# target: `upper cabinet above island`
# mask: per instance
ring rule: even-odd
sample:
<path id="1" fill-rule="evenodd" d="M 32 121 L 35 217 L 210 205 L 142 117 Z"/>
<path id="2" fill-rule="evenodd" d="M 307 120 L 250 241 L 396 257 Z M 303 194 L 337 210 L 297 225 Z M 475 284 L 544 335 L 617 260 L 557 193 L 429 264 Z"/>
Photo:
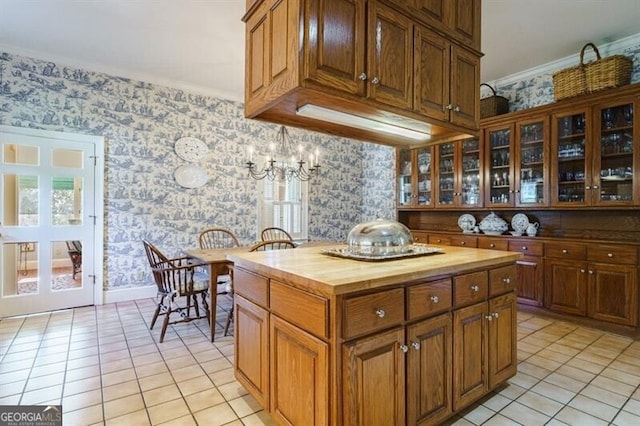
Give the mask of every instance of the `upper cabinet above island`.
<path id="1" fill-rule="evenodd" d="M 395 146 L 415 146 L 477 133 L 479 116 L 480 16 L 480 0 L 247 0 L 247 12 L 243 18 L 246 25 L 245 116 L 337 135 Z M 409 131 L 402 132 L 393 126 Z"/>

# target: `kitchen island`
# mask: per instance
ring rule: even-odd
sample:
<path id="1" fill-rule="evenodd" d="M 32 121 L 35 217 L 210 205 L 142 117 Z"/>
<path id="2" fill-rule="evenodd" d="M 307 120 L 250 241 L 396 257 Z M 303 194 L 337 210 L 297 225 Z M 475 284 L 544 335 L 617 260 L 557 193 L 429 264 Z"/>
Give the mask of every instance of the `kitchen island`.
<path id="1" fill-rule="evenodd" d="M 289 250 L 232 254 L 228 258 L 234 262 L 235 318 L 235 376 L 279 424 L 306 425 L 376 425 L 437 424 L 480 398 L 515 374 L 517 361 L 516 344 L 515 261 L 520 257 L 519 253 L 441 246 L 442 253 L 399 260 L 364 262 L 321 254 L 326 247 L 317 246 Z"/>

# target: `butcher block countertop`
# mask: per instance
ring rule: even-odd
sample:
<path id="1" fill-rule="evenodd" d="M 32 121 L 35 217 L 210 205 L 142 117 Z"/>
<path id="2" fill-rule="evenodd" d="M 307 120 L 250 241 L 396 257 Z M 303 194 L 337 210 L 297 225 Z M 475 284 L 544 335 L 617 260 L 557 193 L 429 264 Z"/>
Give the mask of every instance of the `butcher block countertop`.
<path id="1" fill-rule="evenodd" d="M 310 292 L 330 296 L 383 287 L 400 283 L 427 279 L 445 275 L 456 275 L 466 271 L 514 262 L 521 257 L 520 253 L 493 250 L 431 245 L 428 246 L 441 249 L 442 253 L 397 260 L 373 261 L 361 261 L 331 256 L 320 253 L 325 248 L 346 248 L 346 245 L 300 247 L 295 249 L 254 252 L 237 252 L 229 253 L 227 258 L 233 262 L 236 268 L 242 268 L 280 280 L 293 286 L 303 288 Z"/>

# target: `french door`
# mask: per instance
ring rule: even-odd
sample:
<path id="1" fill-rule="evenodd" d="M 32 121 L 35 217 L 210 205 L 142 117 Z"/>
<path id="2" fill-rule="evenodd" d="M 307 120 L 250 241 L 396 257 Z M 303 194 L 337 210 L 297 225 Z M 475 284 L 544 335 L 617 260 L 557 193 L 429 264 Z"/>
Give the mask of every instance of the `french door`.
<path id="1" fill-rule="evenodd" d="M 104 144 L 103 137 L 98 137 L 0 126 L 0 318 L 102 303 L 102 171 Z"/>

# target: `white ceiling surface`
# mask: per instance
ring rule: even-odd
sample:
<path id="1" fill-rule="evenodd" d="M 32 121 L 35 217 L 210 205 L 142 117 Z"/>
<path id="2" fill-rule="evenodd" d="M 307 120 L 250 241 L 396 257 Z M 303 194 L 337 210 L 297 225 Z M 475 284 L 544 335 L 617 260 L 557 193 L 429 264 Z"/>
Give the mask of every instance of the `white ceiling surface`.
<path id="1" fill-rule="evenodd" d="M 245 0 L 0 0 L 0 49 L 58 63 L 236 100 L 242 101 L 244 80 L 244 24 L 240 21 L 246 6 Z M 632 35 L 640 33 L 640 0 L 482 0 L 482 81 L 491 81 L 576 54 L 588 40 L 600 45 Z"/>

